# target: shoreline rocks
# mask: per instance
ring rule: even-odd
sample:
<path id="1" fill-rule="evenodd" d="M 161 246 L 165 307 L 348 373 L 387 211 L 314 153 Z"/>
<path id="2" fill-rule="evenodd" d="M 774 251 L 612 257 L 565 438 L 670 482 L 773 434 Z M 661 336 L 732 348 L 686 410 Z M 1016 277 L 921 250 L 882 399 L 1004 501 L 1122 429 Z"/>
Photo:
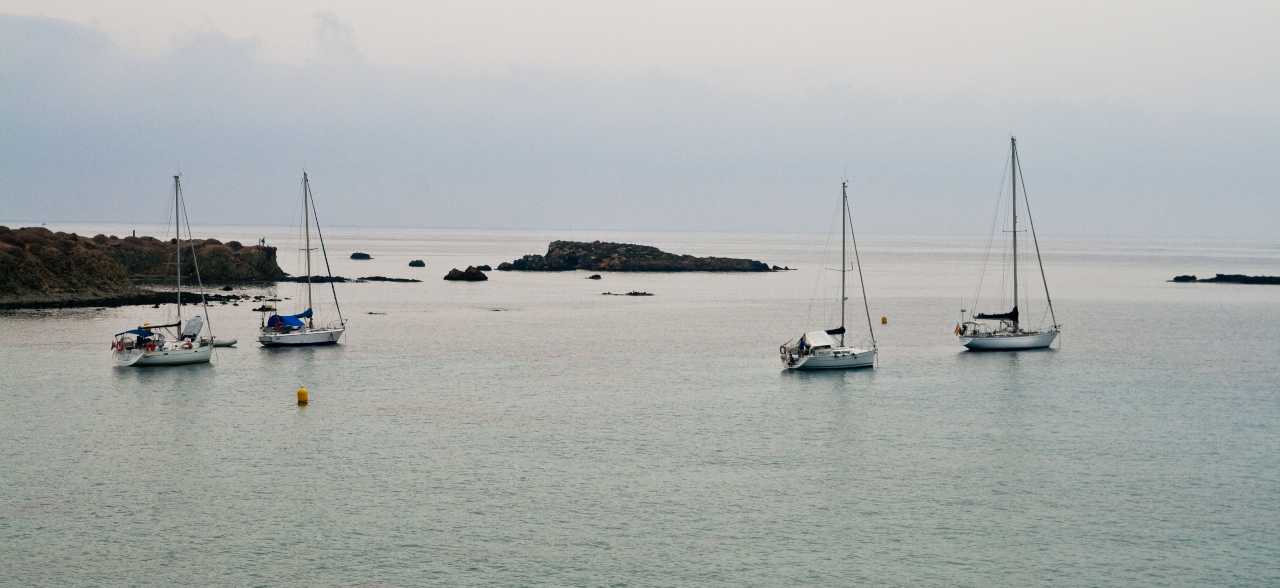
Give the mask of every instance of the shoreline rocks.
<path id="1" fill-rule="evenodd" d="M 699 257 L 669 253 L 652 246 L 597 241 L 593 242 L 552 241 L 545 255 L 530 254 L 511 262 L 504 262 L 497 267 L 498 271 L 569 271 L 574 270 L 638 272 L 769 272 L 775 270 L 763 262 L 749 259 L 714 257 Z"/>
<path id="2" fill-rule="evenodd" d="M 425 267 L 426 265 L 425 261 L 421 259 L 416 259 L 409 262 L 409 267 L 413 267 L 418 268 Z"/>
<path id="3" fill-rule="evenodd" d="M 132 303 L 122 302 L 152 295 L 151 291 L 140 287 L 145 284 L 170 284 L 174 279 L 174 239 L 164 241 L 151 237 L 119 237 L 100 234 L 90 238 L 72 233 L 54 232 L 42 227 L 10 228 L 0 226 L 0 303 L 5 308 L 42 308 L 76 306 L 117 306 Z M 214 239 L 182 240 L 184 281 L 194 282 L 197 262 L 204 285 L 208 287 L 224 284 L 267 284 L 286 276 L 276 263 L 276 247 L 245 246 L 235 241 L 224 243 Z"/>
<path id="4" fill-rule="evenodd" d="M 370 254 L 362 252 L 354 252 L 350 255 L 350 259 L 355 260 L 371 260 L 372 258 Z"/>

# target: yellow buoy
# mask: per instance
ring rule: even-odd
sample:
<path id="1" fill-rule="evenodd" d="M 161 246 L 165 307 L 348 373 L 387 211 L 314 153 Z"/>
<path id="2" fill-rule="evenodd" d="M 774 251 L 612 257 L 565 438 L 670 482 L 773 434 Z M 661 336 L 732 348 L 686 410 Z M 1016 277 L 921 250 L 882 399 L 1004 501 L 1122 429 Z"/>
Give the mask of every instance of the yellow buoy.
<path id="1" fill-rule="evenodd" d="M 887 316 L 882 316 L 880 320 L 881 324 L 883 325 L 887 325 L 888 321 Z"/>
<path id="2" fill-rule="evenodd" d="M 309 401 L 308 390 L 303 386 L 297 390 L 297 404 L 300 406 L 304 406 L 308 405 Z"/>

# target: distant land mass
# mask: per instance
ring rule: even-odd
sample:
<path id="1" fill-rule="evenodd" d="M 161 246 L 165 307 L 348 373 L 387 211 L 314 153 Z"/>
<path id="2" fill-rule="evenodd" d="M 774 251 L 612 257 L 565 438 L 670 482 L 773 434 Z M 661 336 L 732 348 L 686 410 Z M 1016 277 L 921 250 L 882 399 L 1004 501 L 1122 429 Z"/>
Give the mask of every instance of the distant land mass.
<path id="1" fill-rule="evenodd" d="M 669 253 L 652 246 L 596 241 L 592 242 L 554 241 L 549 244 L 546 255 L 531 254 L 510 262 L 503 262 L 496 268 L 501 271 L 568 271 L 572 270 L 638 272 L 769 272 L 775 270 L 767 264 L 757 260 L 716 257 L 699 257 Z"/>
<path id="2" fill-rule="evenodd" d="M 1211 278 L 1198 278 L 1194 275 L 1179 275 L 1174 277 L 1170 282 L 1181 283 L 1221 283 L 1275 285 L 1280 285 L 1280 276 L 1254 276 L 1239 274 L 1217 274 Z"/>
<path id="3" fill-rule="evenodd" d="M 99 234 L 91 238 L 37 227 L 11 229 L 0 225 L 0 308 L 109 305 L 124 300 L 144 300 L 155 291 L 141 287 L 145 284 L 170 285 L 174 279 L 174 243 L 150 237 L 118 237 Z M 194 248 L 197 256 L 183 255 L 183 276 L 194 282 L 196 260 L 199 265 L 201 280 L 206 286 L 218 284 L 270 283 L 287 277 L 276 262 L 276 248 L 265 246 L 245 246 L 235 241 L 222 242 L 213 239 L 182 241 L 184 255 Z"/>

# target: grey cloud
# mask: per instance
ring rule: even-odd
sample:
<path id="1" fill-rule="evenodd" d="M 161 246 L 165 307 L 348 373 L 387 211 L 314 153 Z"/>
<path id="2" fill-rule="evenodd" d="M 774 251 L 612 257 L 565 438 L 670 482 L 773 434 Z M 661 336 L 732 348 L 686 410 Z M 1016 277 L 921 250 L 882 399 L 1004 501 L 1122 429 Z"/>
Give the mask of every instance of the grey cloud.
<path id="1" fill-rule="evenodd" d="M 171 50 L 152 57 L 124 51 L 93 29 L 46 19 L 0 16 L 0 95 L 6 139 L 0 145 L 3 219 L 160 221 L 167 176 L 182 168 L 196 219 L 210 223 L 291 222 L 298 173 L 309 168 L 330 223 L 443 226 L 822 231 L 842 173 L 852 174 L 860 221 L 869 233 L 972 234 L 972 224 L 988 222 L 1009 131 L 1021 135 L 1028 179 L 1045 234 L 1131 236 L 1180 234 L 1269 236 L 1277 173 L 1268 160 L 1280 131 L 1275 114 L 1215 103 L 1213 108 L 1193 109 L 1102 95 L 1054 99 L 940 89 L 927 95 L 836 72 L 797 75 L 786 85 L 728 70 L 608 70 L 543 66 L 470 70 L 434 65 L 388 67 L 361 58 L 356 31 L 331 14 L 316 15 L 316 57 L 299 65 L 263 60 L 255 41 L 209 32 L 188 36 Z"/>

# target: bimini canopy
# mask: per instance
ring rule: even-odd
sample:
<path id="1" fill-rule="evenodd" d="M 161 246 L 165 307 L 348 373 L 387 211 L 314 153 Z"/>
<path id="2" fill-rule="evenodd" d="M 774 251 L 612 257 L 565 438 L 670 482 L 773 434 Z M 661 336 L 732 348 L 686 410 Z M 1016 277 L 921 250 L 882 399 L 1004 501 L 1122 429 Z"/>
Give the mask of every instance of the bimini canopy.
<path id="1" fill-rule="evenodd" d="M 1018 322 L 1019 313 L 1018 309 L 1015 305 L 1012 310 L 1005 313 L 989 314 L 977 313 L 975 319 L 996 320 L 1004 320 L 1011 321 L 1015 323 Z"/>
<path id="2" fill-rule="evenodd" d="M 300 328 L 304 326 L 302 319 L 312 318 L 312 309 L 309 308 L 301 313 L 293 315 L 272 315 L 267 322 L 268 327 L 278 328 L 281 327 L 293 329 L 294 328 Z"/>
<path id="3" fill-rule="evenodd" d="M 825 331 L 812 331 L 804 334 L 801 338 L 801 342 L 806 346 L 813 349 L 825 347 L 835 347 L 838 343 Z"/>
<path id="4" fill-rule="evenodd" d="M 150 337 L 154 335 L 154 333 L 148 330 L 141 328 L 137 328 L 121 332 L 116 334 L 117 337 L 123 335 L 130 334 L 145 337 Z"/>

